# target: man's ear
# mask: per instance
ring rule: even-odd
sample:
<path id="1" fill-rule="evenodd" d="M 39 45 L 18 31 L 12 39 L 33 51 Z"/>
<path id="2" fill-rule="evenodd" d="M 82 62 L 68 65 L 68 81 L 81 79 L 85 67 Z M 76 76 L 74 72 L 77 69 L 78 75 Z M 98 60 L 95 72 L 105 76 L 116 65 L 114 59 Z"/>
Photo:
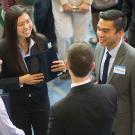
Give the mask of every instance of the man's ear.
<path id="1" fill-rule="evenodd" d="M 93 62 L 90 67 L 91 71 L 95 71 L 96 67 L 96 66 L 95 62 Z"/>
<path id="2" fill-rule="evenodd" d="M 65 63 L 66 69 L 69 69 L 69 64 L 66 58 Z"/>
<path id="3" fill-rule="evenodd" d="M 124 30 L 120 30 L 118 33 L 119 37 L 124 37 L 125 35 L 125 34 Z"/>

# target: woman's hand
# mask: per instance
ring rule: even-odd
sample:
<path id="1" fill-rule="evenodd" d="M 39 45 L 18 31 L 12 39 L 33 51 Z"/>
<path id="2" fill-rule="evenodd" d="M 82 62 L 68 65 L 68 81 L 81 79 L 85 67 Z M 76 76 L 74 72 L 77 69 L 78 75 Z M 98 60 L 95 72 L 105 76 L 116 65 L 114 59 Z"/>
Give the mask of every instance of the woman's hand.
<path id="1" fill-rule="evenodd" d="M 51 70 L 52 72 L 63 71 L 66 69 L 66 66 L 63 60 L 55 60 L 57 61 L 53 61 L 52 65 L 53 64 L 51 67 Z"/>
<path id="2" fill-rule="evenodd" d="M 20 84 L 37 84 L 43 82 L 44 78 L 44 77 L 43 73 L 39 73 L 35 74 L 27 74 L 19 77 L 19 80 Z"/>

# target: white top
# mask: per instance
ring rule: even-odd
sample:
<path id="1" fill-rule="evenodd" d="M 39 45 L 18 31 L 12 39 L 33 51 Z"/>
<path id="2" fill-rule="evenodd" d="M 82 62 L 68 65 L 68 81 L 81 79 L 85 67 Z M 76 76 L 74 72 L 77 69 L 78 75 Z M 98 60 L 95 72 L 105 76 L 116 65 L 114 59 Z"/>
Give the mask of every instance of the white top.
<path id="1" fill-rule="evenodd" d="M 26 52 L 22 51 L 24 50 L 19 47 L 20 49 L 21 54 L 24 60 L 24 58 L 31 55 L 31 48 L 34 46 L 35 42 L 32 38 L 30 38 L 30 42 L 28 47 L 29 47 L 28 51 L 29 50 L 27 54 L 24 53 Z"/>
<path id="2" fill-rule="evenodd" d="M 100 79 L 102 82 L 102 77 L 104 65 L 105 59 L 106 61 L 106 55 L 107 57 L 106 52 L 110 52 L 109 53 L 111 56 L 109 64 L 108 72 L 108 76 L 109 74 L 111 69 L 114 61 L 116 57 L 118 51 L 122 43 L 122 39 L 123 41 L 122 37 L 118 45 L 110 51 L 106 48 L 105 50 L 101 64 L 100 73 Z"/>
<path id="3" fill-rule="evenodd" d="M 30 42 L 28 47 L 29 47 L 28 51 L 29 50 L 27 54 L 24 53 L 26 52 L 22 51 L 24 50 L 19 47 L 20 51 L 21 54 L 26 68 L 27 70 L 28 71 L 29 71 L 26 63 L 24 59 L 26 59 L 24 58 L 31 55 L 31 48 L 34 46 L 35 42 L 32 38 L 30 38 Z"/>
<path id="4" fill-rule="evenodd" d="M 0 135 L 25 135 L 25 133 L 21 130 L 19 129 L 15 126 L 14 126 L 9 117 L 6 110 L 5 106 L 1 97 L 0 98 Z"/>
<path id="5" fill-rule="evenodd" d="M 82 2 L 82 0 L 69 0 L 70 3 L 75 6 L 79 6 Z"/>

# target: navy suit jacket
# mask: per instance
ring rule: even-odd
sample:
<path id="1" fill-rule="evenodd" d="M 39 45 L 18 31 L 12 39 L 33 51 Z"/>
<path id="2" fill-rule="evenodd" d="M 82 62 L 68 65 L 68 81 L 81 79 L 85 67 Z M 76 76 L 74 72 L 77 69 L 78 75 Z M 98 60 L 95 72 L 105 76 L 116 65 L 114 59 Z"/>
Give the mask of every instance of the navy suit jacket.
<path id="1" fill-rule="evenodd" d="M 82 86 L 73 87 L 68 95 L 63 99 L 57 103 L 53 106 L 52 107 L 51 113 L 49 121 L 49 125 L 48 134 L 51 135 L 111 135 L 112 133 L 111 129 L 112 127 L 112 123 L 115 116 L 117 103 L 116 92 L 114 88 L 110 85 L 109 84 L 105 85 L 98 85 L 96 86 L 91 83 L 86 83 L 88 84 L 80 85 Z"/>

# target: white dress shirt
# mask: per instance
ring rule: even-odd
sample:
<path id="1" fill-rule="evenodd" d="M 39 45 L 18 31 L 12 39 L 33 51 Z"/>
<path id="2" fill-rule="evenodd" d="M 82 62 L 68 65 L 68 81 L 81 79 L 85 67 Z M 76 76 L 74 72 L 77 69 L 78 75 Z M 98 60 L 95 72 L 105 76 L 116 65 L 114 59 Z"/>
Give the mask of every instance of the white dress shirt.
<path id="1" fill-rule="evenodd" d="M 102 77 L 104 65 L 104 63 L 106 59 L 106 54 L 108 51 L 111 56 L 109 64 L 108 72 L 108 76 L 109 74 L 115 59 L 118 51 L 122 43 L 122 40 L 124 39 L 121 39 L 118 45 L 110 51 L 106 48 L 105 49 L 103 57 L 101 64 L 100 73 L 100 79 L 102 82 Z"/>
<path id="2" fill-rule="evenodd" d="M 30 42 L 28 47 L 28 51 L 26 55 L 24 51 L 24 50 L 19 47 L 19 44 L 18 46 L 20 50 L 20 52 L 22 56 L 24 63 L 27 69 L 28 70 L 25 60 L 24 61 L 25 57 L 32 55 L 31 54 L 31 48 L 34 46 L 35 42 L 32 38 L 30 38 Z"/>
<path id="3" fill-rule="evenodd" d="M 1 97 L 0 98 L 0 135 L 25 135 L 25 133 L 21 130 L 19 129 L 15 126 L 14 126 L 9 117 L 6 110 L 5 106 Z"/>
<path id="4" fill-rule="evenodd" d="M 79 83 L 73 83 L 71 84 L 71 88 L 78 86 L 83 85 L 92 81 L 91 80 L 90 78 L 86 80 Z"/>

